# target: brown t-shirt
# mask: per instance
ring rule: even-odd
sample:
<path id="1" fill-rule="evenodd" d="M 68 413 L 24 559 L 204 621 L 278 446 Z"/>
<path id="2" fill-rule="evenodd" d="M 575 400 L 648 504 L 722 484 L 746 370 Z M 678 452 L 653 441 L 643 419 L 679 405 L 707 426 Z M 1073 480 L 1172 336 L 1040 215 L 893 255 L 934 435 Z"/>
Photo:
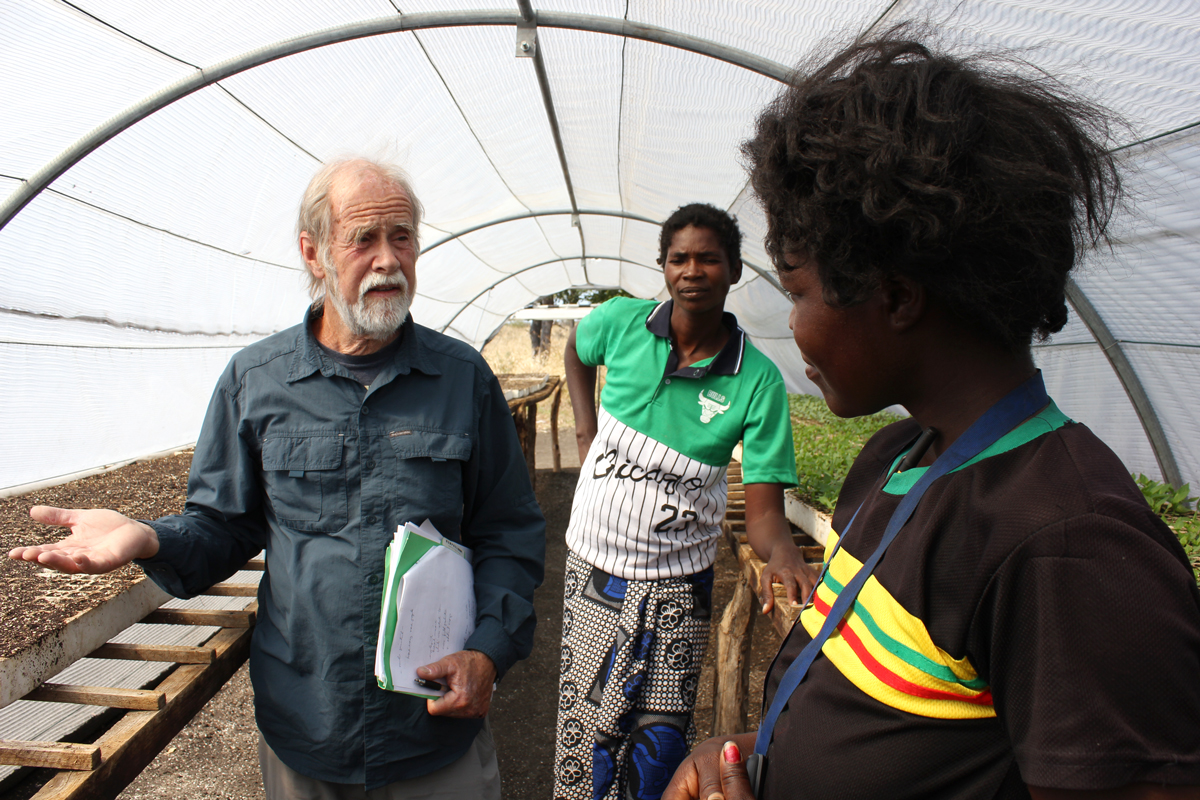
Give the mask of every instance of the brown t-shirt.
<path id="1" fill-rule="evenodd" d="M 1026 798 L 1028 785 L 1078 789 L 1114 787 L 1137 781 L 1200 785 L 1200 594 L 1179 541 L 1149 509 L 1119 459 L 1085 426 L 1061 419 L 1050 430 L 934 481 L 872 575 L 844 626 L 825 646 L 779 717 L 768 754 L 765 798 Z M 836 596 L 836 586 L 873 553 L 896 506 L 920 471 L 912 469 L 883 486 L 885 473 L 919 433 L 916 423 L 908 419 L 881 430 L 867 444 L 847 476 L 832 524 L 841 532 L 862 504 L 827 582 L 818 595 L 818 608 Z M 808 610 L 787 638 L 768 675 L 765 697 L 768 705 L 786 668 L 809 641 L 816 610 Z"/>

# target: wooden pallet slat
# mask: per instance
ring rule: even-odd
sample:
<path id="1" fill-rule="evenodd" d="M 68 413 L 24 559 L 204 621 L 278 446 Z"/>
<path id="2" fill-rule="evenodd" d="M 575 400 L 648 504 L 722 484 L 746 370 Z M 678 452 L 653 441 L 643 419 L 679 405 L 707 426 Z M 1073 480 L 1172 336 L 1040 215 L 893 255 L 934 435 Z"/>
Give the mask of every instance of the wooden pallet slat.
<path id="1" fill-rule="evenodd" d="M 59 702 L 101 706 L 132 710 L 156 710 L 165 707 L 165 695 L 157 691 L 124 689 L 107 687 L 46 683 L 27 695 L 23 699 L 46 702 Z"/>
<path id="2" fill-rule="evenodd" d="M 217 632 L 208 643 L 217 656 L 212 664 L 179 666 L 155 688 L 167 697 L 165 707 L 156 711 L 129 711 L 97 740 L 94 747 L 105 756 L 94 767 L 75 772 L 61 771 L 47 782 L 30 800 L 102 800 L 114 797 L 136 777 L 221 687 L 247 658 L 252 632 L 246 628 L 226 628 Z"/>
<path id="3" fill-rule="evenodd" d="M 206 590 L 201 594 L 210 596 L 257 597 L 258 584 L 250 584 L 230 582 L 223 582 L 213 585 Z"/>
<path id="4" fill-rule="evenodd" d="M 152 612 L 142 619 L 143 623 L 211 626 L 229 628 L 248 628 L 254 625 L 256 611 L 248 610 L 239 611 L 196 609 L 161 608 Z"/>
<path id="5" fill-rule="evenodd" d="M 32 767 L 77 771 L 86 770 L 94 770 L 101 765 L 101 747 L 94 745 L 56 742 L 0 740 L 0 765 Z"/>
<path id="6" fill-rule="evenodd" d="M 88 657 L 95 658 L 150 661 L 157 662 L 170 662 L 182 664 L 207 664 L 215 660 L 216 653 L 211 647 L 178 645 L 174 646 L 164 645 L 125 643 L 108 643 L 89 653 Z"/>

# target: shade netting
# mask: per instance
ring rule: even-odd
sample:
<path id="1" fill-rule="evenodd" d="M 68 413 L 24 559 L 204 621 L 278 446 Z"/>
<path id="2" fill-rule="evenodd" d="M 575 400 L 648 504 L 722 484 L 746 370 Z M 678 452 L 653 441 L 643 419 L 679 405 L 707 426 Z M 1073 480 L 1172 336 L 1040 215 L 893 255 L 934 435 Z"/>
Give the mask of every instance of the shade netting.
<path id="1" fill-rule="evenodd" d="M 793 391 L 813 391 L 787 328 L 788 302 L 774 285 L 761 241 L 765 226 L 736 152 L 759 110 L 781 86 L 733 51 L 791 66 L 832 36 L 847 39 L 909 18 L 935 23 L 953 47 L 1010 51 L 1120 113 L 1131 123 L 1117 143 L 1138 199 L 1114 250 L 1091 254 L 1076 283 L 1105 330 L 1074 312 L 1066 329 L 1035 350 L 1052 394 L 1066 413 L 1091 425 L 1135 471 L 1164 478 L 1164 462 L 1195 484 L 1200 477 L 1200 135 L 1200 9 L 1193 0 L 899 0 L 545 0 L 537 3 L 536 49 L 547 78 L 540 84 L 534 58 L 517 57 L 517 3 L 484 9 L 448 0 L 327 0 L 187 3 L 170 0 L 7 0 L 0 4 L 0 198 L 14 198 L 57 165 L 62 168 L 0 230 L 0 491 L 187 444 L 195 438 L 215 378 L 236 349 L 299 321 L 308 300 L 293 225 L 303 185 L 323 160 L 353 152 L 392 158 L 407 166 L 426 209 L 414 317 L 480 348 L 512 313 L 543 295 L 574 287 L 620 287 L 638 297 L 665 297 L 656 257 L 657 224 L 682 202 L 706 201 L 737 213 L 745 234 L 747 271 L 728 303 L 756 344 L 780 365 Z M 189 78 L 202 87 L 154 109 L 85 153 L 69 154 L 99 126 Z M 220 64 L 317 31 L 330 31 L 330 43 L 250 66 L 209 83 L 203 77 Z M 599 30 L 595 19 L 640 23 L 707 43 L 688 49 Z M 371 20 L 432 20 L 442 23 L 335 42 L 341 29 Z"/>

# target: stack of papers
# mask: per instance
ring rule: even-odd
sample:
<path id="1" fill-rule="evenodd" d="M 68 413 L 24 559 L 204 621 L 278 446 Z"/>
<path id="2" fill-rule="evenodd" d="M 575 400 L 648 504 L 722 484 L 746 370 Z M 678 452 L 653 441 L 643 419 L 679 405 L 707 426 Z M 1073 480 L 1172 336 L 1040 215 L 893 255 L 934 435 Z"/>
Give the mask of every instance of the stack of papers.
<path id="1" fill-rule="evenodd" d="M 470 550 L 443 537 L 428 519 L 419 526 L 409 523 L 397 529 L 394 540 L 385 551 L 385 575 L 375 665 L 377 683 L 383 689 L 431 699 L 443 696 L 447 690 L 422 687 L 416 683 L 418 667 L 428 665 L 464 648 L 467 639 L 474 631 L 476 610 Z"/>

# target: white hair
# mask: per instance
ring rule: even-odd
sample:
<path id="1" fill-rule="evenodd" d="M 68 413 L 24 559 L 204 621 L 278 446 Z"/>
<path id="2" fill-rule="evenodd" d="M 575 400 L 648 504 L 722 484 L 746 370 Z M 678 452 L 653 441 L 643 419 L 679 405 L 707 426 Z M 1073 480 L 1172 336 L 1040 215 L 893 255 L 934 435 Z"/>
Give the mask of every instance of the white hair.
<path id="1" fill-rule="evenodd" d="M 351 172 L 357 176 L 374 174 L 399 187 L 407 195 L 412 207 L 413 245 L 419 253 L 419 231 L 423 208 L 412 187 L 411 179 L 405 170 L 397 165 L 359 157 L 345 157 L 328 162 L 314 175 L 304 193 L 299 211 L 297 227 L 297 241 L 300 233 L 306 232 L 317 249 L 319 259 L 324 265 L 331 262 L 332 233 L 334 222 L 330 193 L 335 179 L 345 172 Z M 325 283 L 308 269 L 309 291 L 316 305 L 321 302 L 325 292 Z"/>

